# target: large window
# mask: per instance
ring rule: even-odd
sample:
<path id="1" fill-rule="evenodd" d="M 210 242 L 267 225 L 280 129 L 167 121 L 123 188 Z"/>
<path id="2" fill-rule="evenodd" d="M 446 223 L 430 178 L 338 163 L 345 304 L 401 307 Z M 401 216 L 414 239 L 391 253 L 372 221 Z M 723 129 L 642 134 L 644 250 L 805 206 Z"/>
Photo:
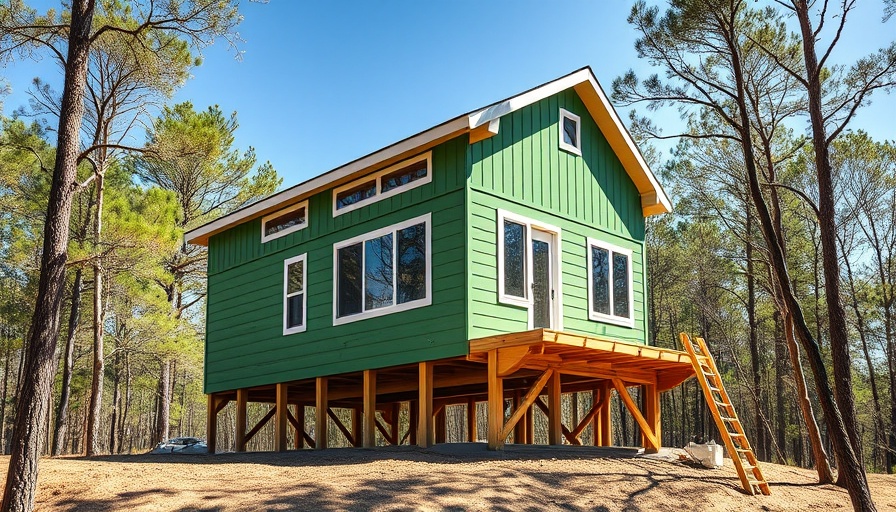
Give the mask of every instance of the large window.
<path id="1" fill-rule="evenodd" d="M 633 300 L 632 251 L 589 238 L 587 246 L 587 257 L 589 273 L 588 287 L 589 299 L 589 319 L 598 321 L 631 327 L 634 325 Z"/>
<path id="2" fill-rule="evenodd" d="M 308 201 L 303 202 L 293 205 L 276 212 L 263 217 L 261 239 L 262 243 L 278 238 L 307 227 L 308 223 Z"/>
<path id="3" fill-rule="evenodd" d="M 427 152 L 396 164 L 375 173 L 337 188 L 333 192 L 333 215 L 336 216 L 397 194 L 431 182 L 431 152 Z"/>
<path id="4" fill-rule="evenodd" d="M 284 298 L 283 321 L 283 331 L 284 335 L 305 331 L 306 305 L 306 277 L 307 273 L 306 264 L 306 254 L 284 260 Z"/>
<path id="5" fill-rule="evenodd" d="M 431 214 L 419 217 L 335 244 L 334 249 L 334 325 L 406 310 L 431 304 Z"/>
<path id="6" fill-rule="evenodd" d="M 581 155 L 581 121 L 580 117 L 566 110 L 561 108 L 559 119 L 559 147 L 562 149 L 577 155 Z"/>

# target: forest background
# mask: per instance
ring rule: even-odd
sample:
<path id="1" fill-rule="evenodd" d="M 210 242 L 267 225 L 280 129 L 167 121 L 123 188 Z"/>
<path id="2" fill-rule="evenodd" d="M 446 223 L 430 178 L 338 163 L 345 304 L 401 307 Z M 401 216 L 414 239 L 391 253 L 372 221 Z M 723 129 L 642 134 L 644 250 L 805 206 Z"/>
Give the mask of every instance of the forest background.
<path id="1" fill-rule="evenodd" d="M 630 128 L 676 204 L 676 213 L 650 219 L 647 236 L 650 344 L 676 348 L 681 330 L 707 337 L 761 459 L 812 467 L 838 450 L 819 377 L 834 391 L 859 461 L 869 472 L 896 470 L 896 168 L 896 145 L 877 119 L 890 119 L 894 111 L 889 93 L 896 80 L 896 46 L 890 41 L 838 61 L 832 56 L 843 34 L 873 30 L 854 21 L 854 2 L 805 3 L 816 39 L 803 37 L 800 2 L 767 3 L 723 2 L 712 8 L 701 2 L 674 1 L 656 6 L 636 2 L 627 18 L 639 61 L 636 72 L 619 71 L 604 81 L 615 102 L 630 113 Z M 40 428 L 48 454 L 140 452 L 169 437 L 205 433 L 202 363 L 205 252 L 183 243 L 183 232 L 277 191 L 284 178 L 241 139 L 237 114 L 176 96 L 193 74 L 202 75 L 200 52 L 216 37 L 227 48 L 246 46 L 235 31 L 240 19 L 236 4 L 229 4 L 203 27 L 150 25 L 134 39 L 143 3 L 100 2 L 94 23 L 131 27 L 98 35 L 87 53 L 83 115 L 66 252 L 61 324 L 47 414 Z M 59 149 L 57 135 L 66 111 L 58 85 L 69 67 L 67 33 L 47 36 L 39 71 L 26 93 L 0 121 L 0 449 L 10 451 L 21 395 L 45 249 L 45 226 Z M 718 438 L 694 381 L 664 395 L 664 445 L 684 445 L 696 433 Z M 20 68 L 38 53 L 13 37 L 23 23 L 67 26 L 67 10 L 35 11 L 16 1 L 0 5 L 0 53 Z M 615 444 L 637 446 L 638 431 L 621 404 L 614 404 Z M 883 3 L 871 17 L 876 32 L 892 27 L 893 3 Z M 580 416 L 591 406 L 586 395 L 566 400 L 566 417 Z M 462 416 L 449 413 L 449 439 L 463 435 Z M 807 59 L 809 38 L 818 50 L 815 72 Z M 259 449 L 270 444 L 271 433 L 263 431 L 253 441 Z M 330 166 L 355 157 L 332 149 Z M 520 88 L 516 85 L 509 91 L 491 92 L 482 104 Z M 416 108 L 410 126 L 424 129 Z M 814 340 L 820 366 L 813 363 L 810 339 Z M 399 124 L 396 141 L 411 132 Z M 832 303 L 841 305 L 842 315 L 831 315 Z M 478 103 L 445 113 L 445 119 Z M 848 394 L 840 385 L 849 375 Z"/>

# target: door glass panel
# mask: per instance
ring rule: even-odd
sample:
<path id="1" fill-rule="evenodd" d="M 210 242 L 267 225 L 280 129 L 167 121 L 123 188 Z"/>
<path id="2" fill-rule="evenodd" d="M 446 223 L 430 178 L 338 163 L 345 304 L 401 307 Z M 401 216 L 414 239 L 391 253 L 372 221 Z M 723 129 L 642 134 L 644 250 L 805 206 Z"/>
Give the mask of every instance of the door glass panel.
<path id="1" fill-rule="evenodd" d="M 549 243 L 535 239 L 533 234 L 532 251 L 533 275 L 533 328 L 551 328 L 551 270 L 550 266 L 551 254 Z"/>
<path id="2" fill-rule="evenodd" d="M 362 280 L 361 269 L 362 243 L 352 245 L 338 249 L 338 316 L 341 317 L 362 312 Z"/>
<path id="3" fill-rule="evenodd" d="M 626 318 L 630 318 L 629 293 L 628 270 L 628 257 L 623 254 L 619 254 L 613 253 L 613 293 L 614 315 Z"/>
<path id="4" fill-rule="evenodd" d="M 610 314 L 609 275 L 609 251 L 604 249 L 592 246 L 592 267 L 591 271 L 592 279 L 592 305 L 594 313 Z"/>
<path id="5" fill-rule="evenodd" d="M 504 294 L 513 296 L 526 298 L 526 287 L 525 254 L 526 242 L 525 227 L 517 223 L 505 220 L 504 225 Z"/>
<path id="6" fill-rule="evenodd" d="M 398 268 L 397 284 L 398 288 L 397 301 L 400 304 L 417 300 L 424 299 L 426 295 L 426 275 L 425 254 L 426 250 L 425 223 L 421 223 L 398 231 L 398 252 L 397 256 Z"/>
<path id="7" fill-rule="evenodd" d="M 391 233 L 384 236 L 370 240 L 365 242 L 365 311 L 393 305 L 393 237 Z"/>

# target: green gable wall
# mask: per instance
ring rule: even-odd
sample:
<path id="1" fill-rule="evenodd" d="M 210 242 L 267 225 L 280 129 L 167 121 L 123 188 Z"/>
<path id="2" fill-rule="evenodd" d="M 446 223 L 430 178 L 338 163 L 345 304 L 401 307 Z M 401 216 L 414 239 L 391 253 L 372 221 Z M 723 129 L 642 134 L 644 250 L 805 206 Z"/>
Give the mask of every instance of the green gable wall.
<path id="1" fill-rule="evenodd" d="M 645 313 L 644 224 L 638 191 L 576 93 L 570 89 L 501 117 L 499 134 L 471 145 L 467 204 L 469 280 L 468 311 L 468 337 L 474 338 L 527 329 L 528 311 L 522 308 L 499 303 L 497 299 L 497 212 L 499 208 L 561 228 L 562 266 L 563 330 L 593 334 L 636 343 L 646 343 Z M 588 320 L 586 238 L 592 237 L 632 250 L 635 326 L 630 328 Z M 559 149 L 559 111 L 561 107 L 581 117 L 582 157 Z"/>
<path id="2" fill-rule="evenodd" d="M 467 353 L 465 298 L 464 204 L 468 146 L 466 135 L 433 148 L 433 179 L 430 183 L 333 218 L 331 190 L 317 194 L 309 199 L 309 227 L 263 244 L 260 240 L 261 220 L 256 219 L 211 237 L 209 242 L 207 326 L 205 364 L 205 389 L 207 393 L 462 355 Z M 432 305 L 333 327 L 333 243 L 432 212 Z M 307 331 L 283 336 L 283 260 L 307 252 Z"/>

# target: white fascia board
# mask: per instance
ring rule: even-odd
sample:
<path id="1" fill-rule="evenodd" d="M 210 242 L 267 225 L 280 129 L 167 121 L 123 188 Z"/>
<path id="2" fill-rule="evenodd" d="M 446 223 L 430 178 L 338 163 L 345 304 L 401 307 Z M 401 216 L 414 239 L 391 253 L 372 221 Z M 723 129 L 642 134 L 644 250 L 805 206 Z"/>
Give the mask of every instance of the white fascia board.
<path id="1" fill-rule="evenodd" d="M 484 108 L 469 115 L 469 128 L 472 129 L 532 104 L 588 80 L 592 75 L 588 69 L 582 69 L 567 76 L 508 99 L 502 102 Z"/>
<path id="2" fill-rule="evenodd" d="M 636 159 L 639 165 L 656 193 L 657 203 L 663 205 L 667 212 L 672 212 L 672 207 L 671 202 L 660 184 L 644 159 L 640 150 L 634 142 L 629 132 L 625 126 L 621 121 L 615 109 L 609 101 L 601 87 L 592 73 L 588 72 L 588 80 L 603 104 L 606 108 L 608 113 L 622 137 Z"/>
<path id="3" fill-rule="evenodd" d="M 187 243 L 209 236 L 226 228 L 240 223 L 270 209 L 275 208 L 355 173 L 374 166 L 442 138 L 467 130 L 467 116 L 461 116 L 366 156 L 311 179 L 209 223 L 186 232 L 184 236 Z"/>

